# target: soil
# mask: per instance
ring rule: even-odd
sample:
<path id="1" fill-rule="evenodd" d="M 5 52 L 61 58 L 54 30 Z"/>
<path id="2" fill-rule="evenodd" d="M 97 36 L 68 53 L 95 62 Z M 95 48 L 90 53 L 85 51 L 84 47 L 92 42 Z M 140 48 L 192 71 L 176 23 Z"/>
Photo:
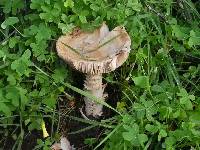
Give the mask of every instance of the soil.
<path id="1" fill-rule="evenodd" d="M 62 122 L 61 121 L 62 127 L 61 132 L 66 134 L 68 139 L 72 146 L 73 144 L 76 149 L 77 150 L 88 150 L 93 149 L 84 143 L 84 139 L 89 138 L 94 138 L 98 141 L 103 137 L 102 134 L 104 130 L 104 129 L 100 127 L 96 127 L 77 134 L 68 134 L 68 133 L 80 130 L 89 126 L 88 124 L 76 121 L 65 117 Z M 33 150 L 37 143 L 37 139 L 42 139 L 42 132 L 40 131 L 35 130 L 30 133 L 29 133 L 27 129 L 27 133 L 24 134 L 26 135 L 24 138 L 21 149 L 24 150 Z M 116 107 L 117 102 L 120 98 L 120 88 L 119 88 L 115 86 L 107 85 L 107 88 L 104 90 L 108 93 L 109 97 L 108 97 L 106 102 L 111 105 L 111 106 Z M 79 103 L 75 103 L 75 107 L 73 111 L 69 114 L 68 115 L 77 117 L 82 118 L 79 109 L 83 104 L 84 103 L 82 99 L 79 94 L 79 96 L 76 96 L 76 102 L 79 101 Z M 5 145 L 2 150 L 11 150 L 15 142 L 11 137 L 10 137 L 3 141 Z M 102 118 L 99 119 L 105 119 L 110 117 L 114 115 L 115 114 L 112 110 L 105 108 L 104 109 L 104 113 Z M 74 86 L 79 87 L 77 88 L 82 88 L 83 82 L 83 78 L 79 76 L 78 79 L 76 76 L 76 82 Z M 45 121 L 47 124 L 47 130 L 50 131 L 52 127 L 48 126 L 49 123 Z M 2 141 L 0 141 L 0 144 L 2 144 Z"/>
<path id="2" fill-rule="evenodd" d="M 24 150 L 31 150 L 35 148 L 33 147 L 35 147 L 37 143 L 37 139 L 43 138 L 42 137 L 42 135 L 40 131 L 34 130 L 30 133 L 25 133 L 26 136 L 24 137 L 21 149 Z M 6 136 L 3 143 L 2 140 L 0 144 L 4 144 L 2 145 L 0 145 L 3 150 L 12 150 L 14 146 L 16 141 L 11 137 L 7 136 L 7 138 Z"/>
<path id="3" fill-rule="evenodd" d="M 72 120 L 73 119 L 66 118 L 65 124 L 66 123 L 65 129 L 69 129 L 67 132 L 67 136 L 72 146 L 73 144 L 77 150 L 92 150 L 92 148 L 85 144 L 84 145 L 84 140 L 87 138 L 95 138 L 97 142 L 101 140 L 99 139 L 102 138 L 102 133 L 103 135 L 104 128 L 100 127 L 95 127 L 93 128 L 77 134 L 68 134 L 68 133 L 80 130 L 81 129 L 83 129 L 89 126 L 89 124 L 84 123 Z M 107 103 L 112 106 L 116 108 L 117 100 L 119 100 L 120 95 L 119 88 L 109 85 L 108 85 L 105 91 L 107 92 L 109 96 L 107 100 Z M 97 120 L 109 118 L 115 114 L 116 113 L 111 110 L 106 108 L 104 108 L 104 113 L 102 117 Z M 82 118 L 79 109 L 81 106 L 78 106 L 78 107 L 72 116 L 76 116 L 77 117 Z M 83 106 L 83 103 L 82 104 Z"/>
<path id="4" fill-rule="evenodd" d="M 23 143 L 21 149 L 24 150 L 31 150 L 35 148 L 33 147 L 35 147 L 37 143 L 37 139 L 42 139 L 42 133 L 39 131 L 35 130 L 30 133 L 25 135 L 27 136 L 24 137 Z"/>

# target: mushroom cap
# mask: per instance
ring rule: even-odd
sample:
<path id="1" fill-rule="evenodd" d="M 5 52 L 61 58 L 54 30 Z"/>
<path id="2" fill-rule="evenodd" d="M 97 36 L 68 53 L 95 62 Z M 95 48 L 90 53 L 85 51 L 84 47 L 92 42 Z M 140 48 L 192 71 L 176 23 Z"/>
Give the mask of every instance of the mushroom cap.
<path id="1" fill-rule="evenodd" d="M 115 28 L 111 31 L 109 31 L 108 27 L 104 22 L 101 27 L 97 29 L 93 32 L 84 32 L 79 29 L 74 30 L 71 34 L 67 34 L 59 38 L 56 44 L 57 51 L 59 56 L 69 64 L 76 69 L 84 73 L 97 74 L 106 73 L 110 72 L 114 70 L 125 62 L 128 57 L 131 47 L 130 49 L 131 44 L 131 40 L 128 34 L 124 28 L 119 26 Z"/>

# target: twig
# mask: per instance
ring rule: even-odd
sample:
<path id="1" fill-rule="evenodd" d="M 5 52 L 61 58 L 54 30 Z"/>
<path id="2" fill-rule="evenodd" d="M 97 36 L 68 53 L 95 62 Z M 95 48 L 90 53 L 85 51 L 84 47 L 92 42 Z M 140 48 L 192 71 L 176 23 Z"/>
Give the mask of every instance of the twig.
<path id="1" fill-rule="evenodd" d="M 89 120 L 91 120 L 84 114 L 82 109 L 84 108 L 82 107 L 79 109 L 81 114 L 84 119 Z"/>

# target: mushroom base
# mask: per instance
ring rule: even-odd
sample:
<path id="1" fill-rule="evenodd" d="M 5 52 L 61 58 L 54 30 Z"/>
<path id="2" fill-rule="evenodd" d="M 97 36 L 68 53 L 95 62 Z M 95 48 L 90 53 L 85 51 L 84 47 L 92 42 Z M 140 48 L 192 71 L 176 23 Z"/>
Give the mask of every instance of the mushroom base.
<path id="1" fill-rule="evenodd" d="M 104 100 L 104 94 L 103 94 L 105 86 L 102 83 L 102 74 L 90 75 L 92 74 L 88 74 L 87 73 L 86 78 L 84 85 L 85 90 L 89 92 L 97 98 L 102 99 L 100 100 Z M 103 105 L 95 102 L 91 100 L 89 99 L 91 98 L 86 97 L 84 98 L 85 104 L 85 111 L 87 116 L 92 116 L 96 118 L 102 115 L 103 111 L 102 112 L 103 108 Z"/>

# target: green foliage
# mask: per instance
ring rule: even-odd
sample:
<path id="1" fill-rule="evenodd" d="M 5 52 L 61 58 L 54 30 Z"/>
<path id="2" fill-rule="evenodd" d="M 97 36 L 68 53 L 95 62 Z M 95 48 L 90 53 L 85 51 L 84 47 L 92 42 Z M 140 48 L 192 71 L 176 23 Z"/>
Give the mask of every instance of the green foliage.
<path id="1" fill-rule="evenodd" d="M 88 139 L 84 142 L 93 148 L 97 143 L 96 149 L 103 144 L 103 149 L 107 150 L 114 149 L 165 149 L 169 150 L 176 149 L 199 149 L 200 139 L 199 119 L 200 111 L 200 67 L 199 62 L 200 54 L 199 50 L 200 38 L 200 33 L 199 24 L 200 20 L 199 9 L 199 4 L 188 0 L 177 1 L 167 0 L 160 1 L 150 0 L 123 0 L 102 0 L 33 0 L 29 1 L 17 0 L 12 1 L 0 0 L 0 7 L 1 21 L 0 36 L 1 41 L 0 48 L 0 122 L 2 126 L 1 130 L 6 133 L 16 134 L 15 126 L 20 132 L 19 136 L 14 147 L 20 148 L 24 136 L 24 128 L 28 128 L 30 132 L 34 129 L 41 130 L 41 123 L 44 118 L 52 123 L 52 132 L 57 132 L 53 126 L 58 123 L 54 116 L 57 116 L 56 108 L 58 100 L 63 95 L 63 91 L 71 92 L 69 89 L 86 96 L 91 96 L 87 92 L 83 92 L 67 83 L 71 82 L 71 70 L 56 56 L 55 43 L 57 38 L 61 35 L 71 32 L 73 28 L 77 26 L 87 31 L 91 31 L 100 26 L 103 21 L 107 23 L 111 29 L 118 25 L 123 25 L 127 30 L 132 40 L 132 44 L 129 59 L 123 66 L 114 73 L 107 75 L 106 81 L 113 85 L 118 84 L 123 94 L 122 98 L 117 105 L 117 110 L 103 102 L 103 104 L 112 109 L 117 113 L 109 124 L 115 127 L 113 130 L 106 130 L 104 136 L 99 143 L 93 139 Z M 52 136 L 44 142 L 38 139 L 38 148 L 48 149 L 54 140 Z"/>
<path id="2" fill-rule="evenodd" d="M 19 19 L 16 17 L 8 17 L 1 25 L 2 30 L 3 29 L 6 29 L 7 27 L 15 24 L 19 22 Z"/>
<path id="3" fill-rule="evenodd" d="M 45 139 L 45 141 L 40 140 L 42 139 L 37 140 L 37 144 L 39 144 L 35 147 L 33 148 L 37 150 L 38 149 L 45 150 L 49 150 L 52 144 L 52 142 L 50 138 L 46 138 L 48 139 Z"/>
<path id="4" fill-rule="evenodd" d="M 141 76 L 137 77 L 134 77 L 133 80 L 136 86 L 138 86 L 142 88 L 148 88 L 149 86 L 149 77 L 145 76 Z"/>

